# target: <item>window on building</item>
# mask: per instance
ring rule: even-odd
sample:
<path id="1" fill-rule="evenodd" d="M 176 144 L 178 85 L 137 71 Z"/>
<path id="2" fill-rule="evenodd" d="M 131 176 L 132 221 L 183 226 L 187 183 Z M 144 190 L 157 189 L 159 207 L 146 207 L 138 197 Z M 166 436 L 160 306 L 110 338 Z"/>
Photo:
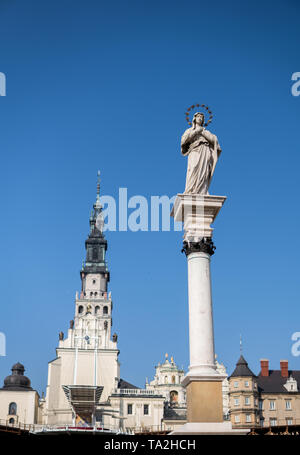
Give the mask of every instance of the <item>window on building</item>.
<path id="1" fill-rule="evenodd" d="M 15 422 L 14 418 L 10 418 L 9 420 L 9 424 L 14 424 Z"/>
<path id="2" fill-rule="evenodd" d="M 175 384 L 176 383 L 176 379 L 175 376 L 172 376 L 172 384 Z"/>
<path id="3" fill-rule="evenodd" d="M 149 405 L 148 404 L 144 404 L 144 415 L 149 415 Z"/>
<path id="4" fill-rule="evenodd" d="M 94 278 L 93 280 L 93 284 L 96 284 L 96 280 Z"/>
<path id="5" fill-rule="evenodd" d="M 168 378 L 166 375 L 164 378 L 164 383 L 167 384 L 168 382 Z"/>
<path id="6" fill-rule="evenodd" d="M 271 410 L 275 410 L 276 409 L 276 405 L 274 400 L 272 400 L 270 401 L 270 405 L 269 409 Z"/>
<path id="7" fill-rule="evenodd" d="M 170 392 L 170 402 L 173 404 L 178 402 L 178 392 L 175 390 L 174 390 Z"/>
<path id="8" fill-rule="evenodd" d="M 262 410 L 263 410 L 263 400 L 259 400 L 259 409 Z"/>
<path id="9" fill-rule="evenodd" d="M 101 307 L 97 306 L 95 308 L 95 313 L 96 315 L 99 314 L 100 310 L 100 308 Z"/>
<path id="10" fill-rule="evenodd" d="M 286 400 L 285 405 L 286 410 L 291 410 L 292 408 L 291 404 L 291 400 Z"/>
<path id="11" fill-rule="evenodd" d="M 17 413 L 17 404 L 15 402 L 11 402 L 9 405 L 9 410 L 8 414 L 11 415 L 16 415 Z"/>
<path id="12" fill-rule="evenodd" d="M 239 423 L 240 421 L 240 416 L 239 415 L 235 415 L 234 419 L 235 421 L 235 423 Z"/>
<path id="13" fill-rule="evenodd" d="M 289 425 L 293 425 L 293 419 L 291 418 L 287 418 L 286 420 L 286 424 Z"/>
<path id="14" fill-rule="evenodd" d="M 83 307 L 81 304 L 78 308 L 78 312 L 80 315 L 83 311 Z"/>
<path id="15" fill-rule="evenodd" d="M 127 407 L 127 413 L 128 415 L 132 415 L 133 413 L 133 406 L 132 404 L 128 404 Z"/>
<path id="16" fill-rule="evenodd" d="M 238 381 L 234 381 L 234 387 L 237 388 L 238 386 Z"/>
<path id="17" fill-rule="evenodd" d="M 245 381 L 245 387 L 249 387 L 249 381 Z"/>
<path id="18" fill-rule="evenodd" d="M 251 422 L 252 418 L 251 420 L 251 414 L 246 414 L 246 422 Z"/>
<path id="19" fill-rule="evenodd" d="M 234 405 L 237 406 L 239 405 L 239 398 L 234 398 Z"/>
<path id="20" fill-rule="evenodd" d="M 250 397 L 245 397 L 245 405 L 250 405 Z"/>
<path id="21" fill-rule="evenodd" d="M 270 425 L 272 426 L 276 426 L 277 424 L 277 419 L 275 418 L 271 418 L 270 421 Z"/>
<path id="22" fill-rule="evenodd" d="M 105 306 L 103 308 L 103 315 L 107 315 L 108 313 L 108 308 L 109 307 Z"/>

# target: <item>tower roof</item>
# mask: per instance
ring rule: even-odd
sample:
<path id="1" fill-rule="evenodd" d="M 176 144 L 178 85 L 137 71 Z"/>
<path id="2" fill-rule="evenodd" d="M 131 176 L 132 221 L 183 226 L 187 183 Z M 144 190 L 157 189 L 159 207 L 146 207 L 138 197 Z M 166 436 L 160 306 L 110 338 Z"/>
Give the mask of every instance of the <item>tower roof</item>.
<path id="1" fill-rule="evenodd" d="M 4 379 L 4 385 L 2 390 L 9 390 L 13 391 L 26 390 L 32 390 L 31 386 L 31 382 L 29 378 L 25 376 L 24 377 L 24 373 L 25 369 L 23 365 L 18 362 L 18 363 L 14 364 L 11 370 L 12 370 L 12 374 L 8 376 Z"/>
<path id="2" fill-rule="evenodd" d="M 97 184 L 97 192 L 96 201 L 93 205 L 93 209 L 89 220 L 90 228 L 90 232 L 88 237 L 85 242 L 86 252 L 86 259 L 85 263 L 82 268 L 81 272 L 90 273 L 104 273 L 109 274 L 105 258 L 105 253 L 107 249 L 107 242 L 102 231 L 103 225 L 102 206 L 100 200 L 100 171 L 98 171 Z"/>
<path id="3" fill-rule="evenodd" d="M 249 369 L 248 364 L 243 355 L 241 355 L 236 365 L 236 367 L 230 377 L 256 377 L 253 372 Z"/>

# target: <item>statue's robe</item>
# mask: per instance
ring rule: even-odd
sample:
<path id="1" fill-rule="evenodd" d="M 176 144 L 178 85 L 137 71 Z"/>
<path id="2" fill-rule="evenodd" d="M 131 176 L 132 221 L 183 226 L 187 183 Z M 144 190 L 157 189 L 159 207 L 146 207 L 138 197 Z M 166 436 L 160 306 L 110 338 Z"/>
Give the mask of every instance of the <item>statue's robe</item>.
<path id="1" fill-rule="evenodd" d="M 200 132 L 195 134 L 195 129 L 193 127 L 186 130 L 183 135 L 181 141 L 181 152 L 184 156 L 188 155 L 188 165 L 186 179 L 186 185 L 184 194 L 208 194 L 208 190 L 214 171 L 218 159 L 221 152 L 220 146 L 218 142 L 217 136 L 204 129 L 201 134 Z"/>

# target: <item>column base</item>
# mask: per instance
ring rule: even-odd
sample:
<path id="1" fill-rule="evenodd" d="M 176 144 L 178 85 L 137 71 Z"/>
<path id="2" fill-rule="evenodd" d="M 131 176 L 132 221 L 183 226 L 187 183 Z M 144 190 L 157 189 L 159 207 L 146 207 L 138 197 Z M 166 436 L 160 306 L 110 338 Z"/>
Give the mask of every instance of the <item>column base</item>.
<path id="1" fill-rule="evenodd" d="M 172 432 L 168 434 L 172 435 L 245 435 L 249 433 L 251 429 L 233 429 L 231 422 L 227 421 L 223 422 L 213 422 L 215 423 L 207 422 L 201 422 L 187 423 L 176 429 Z"/>
<path id="2" fill-rule="evenodd" d="M 207 423 L 210 422 L 223 422 L 223 408 L 222 385 L 222 379 L 216 380 L 202 378 L 199 380 L 192 379 L 191 376 L 186 387 L 187 401 L 187 419 L 188 423 L 203 422 Z"/>

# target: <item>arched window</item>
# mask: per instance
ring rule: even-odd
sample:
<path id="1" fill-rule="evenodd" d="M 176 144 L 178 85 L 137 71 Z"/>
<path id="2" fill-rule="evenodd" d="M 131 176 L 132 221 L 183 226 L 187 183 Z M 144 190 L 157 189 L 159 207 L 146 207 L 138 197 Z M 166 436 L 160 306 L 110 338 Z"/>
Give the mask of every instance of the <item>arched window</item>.
<path id="1" fill-rule="evenodd" d="M 94 296 L 97 297 L 97 292 L 96 293 L 95 291 Z"/>
<path id="2" fill-rule="evenodd" d="M 94 296 L 93 295 L 93 292 L 90 292 L 90 297 Z"/>
<path id="3" fill-rule="evenodd" d="M 97 315 L 99 313 L 100 309 L 99 305 L 98 307 L 97 305 L 95 308 L 95 314 Z"/>
<path id="4" fill-rule="evenodd" d="M 108 313 L 108 308 L 109 307 L 105 306 L 103 308 L 103 315 L 107 315 Z"/>
<path id="5" fill-rule="evenodd" d="M 9 424 L 14 424 L 15 422 L 14 418 L 10 418 L 9 420 Z"/>
<path id="6" fill-rule="evenodd" d="M 172 384 L 175 384 L 176 383 L 176 379 L 175 376 L 172 376 Z"/>
<path id="7" fill-rule="evenodd" d="M 9 405 L 9 410 L 8 414 L 11 415 L 16 415 L 17 413 L 17 404 L 15 402 L 11 402 Z"/>
<path id="8" fill-rule="evenodd" d="M 80 315 L 83 311 L 83 307 L 81 304 L 78 308 L 78 312 Z"/>
<path id="9" fill-rule="evenodd" d="M 164 378 L 164 383 L 167 384 L 168 382 L 168 378 L 166 375 Z"/>

